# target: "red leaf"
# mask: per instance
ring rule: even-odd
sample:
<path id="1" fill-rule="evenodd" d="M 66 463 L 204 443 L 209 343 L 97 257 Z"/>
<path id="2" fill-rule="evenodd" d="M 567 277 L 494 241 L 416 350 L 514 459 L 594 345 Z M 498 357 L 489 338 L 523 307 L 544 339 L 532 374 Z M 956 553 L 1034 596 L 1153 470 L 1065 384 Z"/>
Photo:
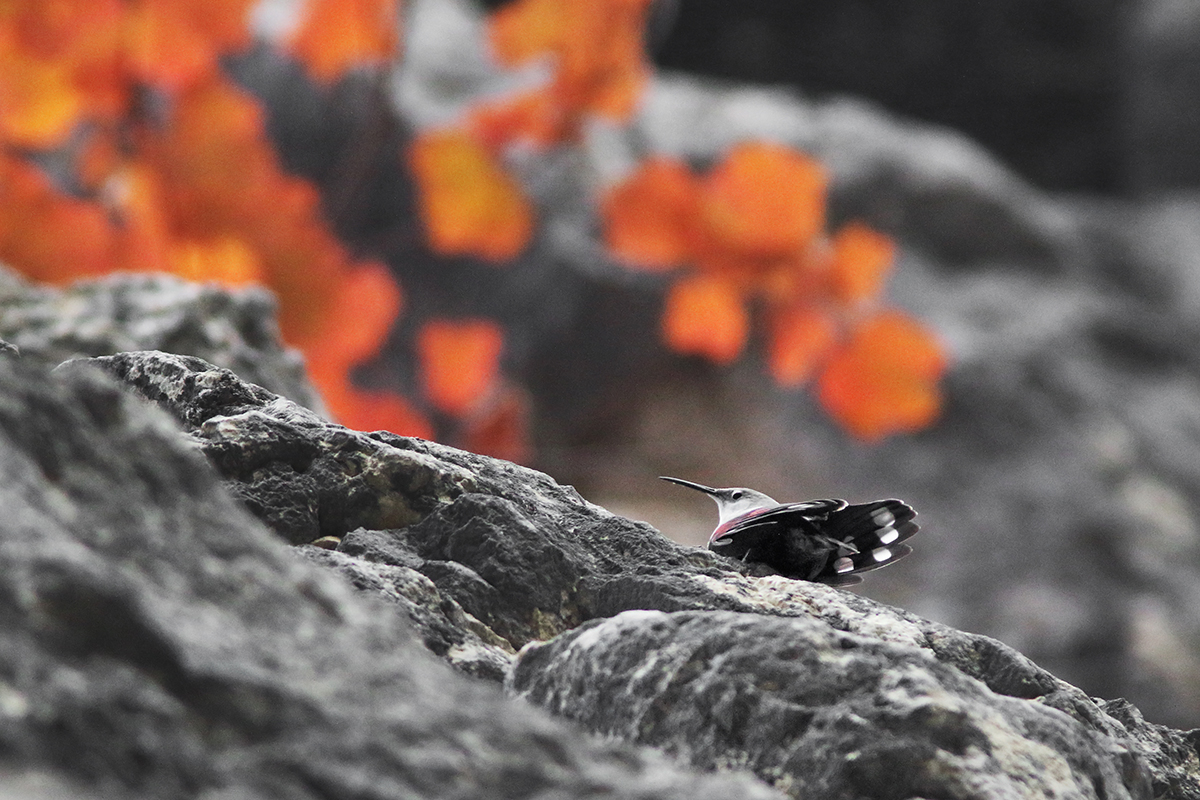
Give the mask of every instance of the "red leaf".
<path id="1" fill-rule="evenodd" d="M 878 296 L 882 290 L 884 281 L 895 257 L 895 247 L 890 238 L 858 222 L 852 222 L 843 227 L 833 238 L 833 259 L 831 277 L 833 291 L 838 299 L 847 304 L 852 304 Z"/>
<path id="2" fill-rule="evenodd" d="M 853 333 L 849 342 L 834 353 L 819 379 L 818 396 L 823 407 L 852 434 L 866 440 L 876 440 L 895 433 L 916 431 L 931 425 L 940 412 L 941 398 L 937 383 L 946 367 L 946 357 L 935 337 L 915 320 L 899 312 L 887 311 L 863 321 Z"/>
<path id="3" fill-rule="evenodd" d="M 693 249 L 693 229 L 699 184 L 686 165 L 677 159 L 658 157 L 643 162 L 634 174 L 608 190 L 601 199 L 599 212 L 604 225 L 605 242 L 615 255 L 637 266 L 653 269 L 664 269 L 679 265 L 690 257 Z"/>
<path id="4" fill-rule="evenodd" d="M 486 320 L 462 321 L 434 320 L 424 324 L 417 338 L 417 349 L 420 361 L 423 392 L 433 405 L 444 412 L 457 417 L 467 416 L 486 395 L 496 381 L 499 369 L 499 359 L 503 346 L 503 335 L 498 325 Z"/>
<path id="5" fill-rule="evenodd" d="M 735 360 L 744 348 L 749 332 L 749 318 L 742 295 L 730 282 L 711 276 L 699 275 L 684 279 L 674 284 L 668 292 L 662 321 L 665 342 L 678 352 L 705 356 L 718 364 L 727 364 Z"/>
<path id="6" fill-rule="evenodd" d="M 798 387 L 807 382 L 823 359 L 828 355 L 837 341 L 838 325 L 830 314 L 814 306 L 794 306 L 775 311 L 771 319 L 768 361 L 771 374 L 780 385 L 787 387 Z"/>

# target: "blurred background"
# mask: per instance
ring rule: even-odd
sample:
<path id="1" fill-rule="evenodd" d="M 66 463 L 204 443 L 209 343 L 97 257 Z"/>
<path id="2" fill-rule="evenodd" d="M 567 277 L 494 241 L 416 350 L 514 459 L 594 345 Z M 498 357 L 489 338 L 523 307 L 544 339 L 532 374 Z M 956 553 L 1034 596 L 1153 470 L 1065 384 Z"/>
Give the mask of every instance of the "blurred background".
<path id="1" fill-rule="evenodd" d="M 345 31 L 345 16 L 314 26 L 301 0 L 243 3 L 250 39 L 219 47 L 219 67 L 261 110 L 262 133 L 284 175 L 316 186 L 312 210 L 298 199 L 287 236 L 255 235 L 280 305 L 284 337 L 302 350 L 330 412 L 354 428 L 388 427 L 519 460 L 574 485 L 592 502 L 650 523 L 680 542 L 702 545 L 716 521 L 712 501 L 655 479 L 668 474 L 718 486 L 751 486 L 779 499 L 900 497 L 917 508 L 922 529 L 911 557 L 872 576 L 856 591 L 948 624 L 999 638 L 1093 695 L 1130 698 L 1152 721 L 1184 728 L 1200 727 L 1200 71 L 1200 6 L 1168 0 L 1077 0 L 745 2 L 605 0 L 640 25 L 644 72 L 627 114 L 596 100 L 548 120 L 500 100 L 554 80 L 555 60 L 533 59 L 497 32 L 496 15 L 523 6 L 514 26 L 555 42 L 536 22 L 567 11 L 570 3 L 407 0 L 391 18 L 363 0 L 339 4 L 395 37 L 374 61 L 322 62 L 315 42 Z M 779 378 L 773 296 L 759 287 L 699 326 L 733 317 L 747 326 L 729 358 L 671 339 L 669 307 L 681 272 L 633 264 L 616 250 L 601 199 L 651 155 L 666 154 L 708 176 L 746 140 L 782 143 L 822 165 L 821 216 L 831 237 L 853 221 L 883 234 L 894 249 L 885 286 L 868 300 L 916 319 L 939 344 L 935 416 L 865 437 L 830 407 L 822 374 L 796 388 Z M 45 154 L 71 152 L 82 136 L 77 125 L 59 142 L 20 142 L 8 154 L 36 164 L 79 202 L 104 202 L 112 181 L 92 194 L 63 180 L 75 162 Z M 188 87 L 153 84 L 136 105 L 140 127 L 169 127 Z M 448 185 L 453 209 L 481 203 L 466 235 L 437 239 L 434 189 Z M 296 265 L 281 255 L 322 219 L 343 254 Z M 66 285 L 77 276 L 31 268 L 50 258 L 0 237 L 0 259 L 26 277 Z M 28 317 L 14 288 L 0 299 L 0 334 L 30 350 Z M 430 145 L 429 132 L 463 130 L 488 145 L 478 152 L 450 137 Z M 206 201 L 194 191 L 170 207 L 184 220 Z M 292 189 L 275 189 L 239 215 L 279 205 Z M 0 214 L 26 196 L 0 185 Z M 127 158 L 142 146 L 126 132 L 120 141 Z M 293 310 L 332 297 L 311 318 Z M 463 245 L 479 229 L 504 235 Z M 842 322 L 866 311 L 837 306 Z M 318 261 L 327 279 L 307 281 Z"/>

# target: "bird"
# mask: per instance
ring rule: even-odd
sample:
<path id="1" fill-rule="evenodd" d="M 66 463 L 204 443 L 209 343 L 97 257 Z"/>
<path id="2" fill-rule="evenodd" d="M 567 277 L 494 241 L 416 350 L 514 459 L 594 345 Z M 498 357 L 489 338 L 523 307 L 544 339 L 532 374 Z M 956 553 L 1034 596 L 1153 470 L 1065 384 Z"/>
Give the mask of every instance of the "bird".
<path id="1" fill-rule="evenodd" d="M 702 492 L 712 498 L 718 506 L 719 520 L 708 541 L 708 549 L 747 562 L 763 563 L 785 577 L 842 586 L 854 585 L 863 581 L 860 574 L 887 566 L 912 552 L 912 547 L 904 542 L 918 532 L 914 510 L 902 500 L 890 499 L 852 505 L 842 499 L 823 499 L 781 504 L 768 495 L 749 488 L 714 488 L 674 477 L 660 476 L 664 480 Z"/>

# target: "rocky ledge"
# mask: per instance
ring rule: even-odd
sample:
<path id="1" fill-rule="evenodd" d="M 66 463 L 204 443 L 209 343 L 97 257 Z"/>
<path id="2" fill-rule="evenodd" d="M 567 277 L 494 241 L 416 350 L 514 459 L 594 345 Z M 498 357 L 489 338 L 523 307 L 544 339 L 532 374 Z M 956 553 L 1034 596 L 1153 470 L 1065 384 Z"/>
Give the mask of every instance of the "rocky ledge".
<path id="1" fill-rule="evenodd" d="M 995 640 L 954 630 L 839 589 L 787 579 L 667 540 L 651 527 L 607 513 L 541 473 L 423 440 L 349 430 L 199 359 L 152 351 L 70 361 L 52 371 L 0 354 L 0 784 L 5 796 L 290 797 L 677 797 L 1200 798 L 1200 736 L 1150 724 L 1125 702 L 1094 700 Z"/>

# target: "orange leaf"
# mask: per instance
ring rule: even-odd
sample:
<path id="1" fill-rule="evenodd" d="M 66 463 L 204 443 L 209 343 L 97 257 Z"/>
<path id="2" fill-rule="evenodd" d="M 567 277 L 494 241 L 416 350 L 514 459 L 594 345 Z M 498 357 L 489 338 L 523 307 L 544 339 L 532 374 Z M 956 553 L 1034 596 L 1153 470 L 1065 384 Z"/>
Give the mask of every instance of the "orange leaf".
<path id="1" fill-rule="evenodd" d="M 937 383 L 946 367 L 946 357 L 935 337 L 915 320 L 900 312 L 887 310 L 862 322 L 854 332 L 849 342 L 834 353 L 819 379 L 818 396 L 823 407 L 844 427 L 854 435 L 865 440 L 876 440 L 895 433 L 916 431 L 931 425 L 940 411 L 941 397 Z"/>
<path id="2" fill-rule="evenodd" d="M 832 260 L 832 248 L 826 237 L 817 237 L 806 247 L 786 258 L 730 265 L 724 268 L 728 274 L 749 276 L 756 292 L 773 307 L 789 307 L 806 304 L 829 295 Z"/>
<path id="3" fill-rule="evenodd" d="M 464 417 L 480 402 L 497 378 L 503 338 L 500 328 L 492 322 L 481 320 L 456 322 L 445 320 L 434 320 L 424 324 L 417 338 L 417 351 L 419 356 L 424 394 L 439 409 L 454 416 Z"/>
<path id="4" fill-rule="evenodd" d="M 81 185 L 89 192 L 97 192 L 107 180 L 117 172 L 122 160 L 121 148 L 116 130 L 108 129 L 92 130 L 77 152 L 75 162 L 75 173 Z"/>
<path id="5" fill-rule="evenodd" d="M 662 321 L 664 338 L 669 347 L 681 353 L 701 355 L 719 364 L 727 364 L 736 359 L 744 347 L 749 333 L 749 316 L 741 293 L 729 282 L 716 277 L 698 275 L 676 282 L 668 292 Z"/>
<path id="6" fill-rule="evenodd" d="M 489 21 L 489 39 L 494 54 L 501 63 L 510 66 L 518 66 L 540 55 L 548 54 L 560 49 L 566 37 L 566 15 L 562 0 L 519 0 L 505 4 L 492 14 Z"/>
<path id="7" fill-rule="evenodd" d="M 844 303 L 851 304 L 878 296 L 895 257 L 895 246 L 889 237 L 857 222 L 852 222 L 843 227 L 833 238 L 833 259 L 831 277 L 832 288 L 836 297 Z"/>
<path id="8" fill-rule="evenodd" d="M 634 110 L 648 76 L 644 46 L 647 0 L 595 0 L 583 3 L 564 0 L 565 38 L 558 51 L 555 91 L 566 107 L 602 114 L 617 122 L 627 120 Z"/>
<path id="9" fill-rule="evenodd" d="M 170 126 L 146 144 L 147 159 L 162 176 L 167 208 L 179 233 L 190 238 L 202 239 L 236 230 L 246 236 L 248 226 L 270 221 L 277 225 L 284 214 L 292 213 L 290 190 L 283 187 L 290 181 L 283 175 L 266 140 L 262 109 L 252 97 L 218 74 L 211 79 L 193 84 L 177 96 Z"/>
<path id="10" fill-rule="evenodd" d="M 350 379 L 349 366 L 343 362 L 311 361 L 308 366 L 308 372 L 332 416 L 343 424 L 358 430 L 388 430 L 398 434 L 433 439 L 433 428 L 429 421 L 404 398 L 394 393 L 358 389 Z"/>
<path id="11" fill-rule="evenodd" d="M 476 255 L 492 261 L 513 259 L 526 246 L 533 233 L 533 210 L 516 181 L 497 164 L 483 145 L 464 131 L 452 128 L 422 133 L 410 145 L 408 158 L 419 189 L 422 218 L 433 250 L 442 255 Z"/>
<path id="12" fill-rule="evenodd" d="M 187 27 L 172 4 L 164 2 L 146 2 L 130 7 L 126 29 L 126 51 L 131 71 L 139 80 L 174 90 L 215 71 L 217 53 L 206 41 L 196 36 Z"/>
<path id="13" fill-rule="evenodd" d="M 95 54 L 96 47 L 108 47 L 107 36 L 115 31 L 125 10 L 121 0 L 24 0 L 23 2 L 7 3 L 0 12 L 0 26 L 15 36 L 14 42 L 4 47 L 15 46 L 29 56 L 44 60 L 75 61 Z"/>
<path id="14" fill-rule="evenodd" d="M 207 0 L 203 4 L 190 0 L 143 0 L 129 5 L 125 35 L 126 58 L 134 75 L 146 83 L 171 90 L 183 89 L 197 81 L 214 76 L 218 69 L 220 56 L 250 44 L 247 15 L 256 0 Z"/>
<path id="15" fill-rule="evenodd" d="M 323 333 L 324 340 L 319 348 L 325 357 L 339 359 L 349 364 L 357 363 L 376 354 L 384 345 L 395 321 L 402 314 L 403 298 L 398 283 L 385 265 L 377 262 L 368 262 L 356 266 L 341 277 L 331 301 L 332 323 Z"/>
<path id="16" fill-rule="evenodd" d="M 395 55 L 398 47 L 398 0 L 309 0 L 303 20 L 291 40 L 290 47 L 294 55 L 305 64 L 314 77 L 322 83 L 331 83 L 353 68 L 385 65 Z"/>
<path id="17" fill-rule="evenodd" d="M 234 286 L 262 282 L 263 276 L 261 265 L 256 253 L 246 242 L 231 236 L 226 236 L 206 241 L 179 241 L 170 249 L 171 272 L 188 280 L 199 282 L 213 281 L 229 286 Z"/>
<path id="18" fill-rule="evenodd" d="M 428 439 L 434 439 L 433 425 L 403 397 L 397 394 L 388 392 L 366 392 L 352 387 L 339 405 L 338 418 L 344 420 L 346 425 L 358 430 L 386 430 L 402 435 Z"/>
<path id="19" fill-rule="evenodd" d="M 62 143 L 80 117 L 85 107 L 84 98 L 75 84 L 73 66 L 70 62 L 57 60 L 45 61 L 31 58 L 9 51 L 0 56 L 0 135 L 6 141 L 21 147 L 48 148 Z"/>
<path id="20" fill-rule="evenodd" d="M 507 145 L 523 139 L 541 147 L 574 139 L 577 133 L 577 120 L 558 104 L 545 86 L 493 101 L 476 104 L 469 110 L 467 127 L 489 152 L 498 153 Z"/>
<path id="21" fill-rule="evenodd" d="M 0 260 L 34 279 L 50 282 L 65 282 L 79 277 L 103 273 L 112 269 L 115 233 L 105 212 L 99 205 L 70 197 L 58 191 L 38 168 L 14 157 L 0 156 Z"/>
<path id="22" fill-rule="evenodd" d="M 121 27 L 126 10 L 118 0 L 28 0 L 0 4 L 0 135 L 23 147 L 50 147 L 60 144 L 76 123 L 92 112 L 109 111 L 114 100 L 111 71 L 118 59 Z"/>
<path id="23" fill-rule="evenodd" d="M 316 190 L 308 183 L 285 174 L 265 138 L 261 108 L 245 93 L 220 76 L 190 85 L 177 96 L 172 123 L 158 137 L 148 140 L 146 160 L 160 178 L 164 223 L 169 238 L 201 242 L 233 239 L 244 243 L 255 256 L 262 279 L 279 296 L 279 324 L 285 340 L 317 361 L 335 363 L 341 370 L 372 353 L 386 338 L 400 305 L 398 287 L 382 265 L 355 265 L 323 220 Z"/>
<path id="24" fill-rule="evenodd" d="M 608 189 L 600 200 L 600 213 L 607 245 L 618 257 L 649 269 L 661 269 L 676 266 L 690 257 L 692 249 L 691 227 L 694 219 L 699 184 L 686 165 L 677 159 L 658 157 L 644 161 L 635 173 L 622 182 Z"/>
<path id="25" fill-rule="evenodd" d="M 733 148 L 726 157 L 706 178 L 701 203 L 701 217 L 715 248 L 730 250 L 747 258 L 783 258 L 803 248 L 824 230 L 827 180 L 823 169 L 812 159 L 787 147 L 769 143 L 744 143 Z"/>
<path id="26" fill-rule="evenodd" d="M 591 91 L 587 108 L 615 122 L 625 122 L 634 114 L 651 75 L 651 70 L 642 60 L 641 44 L 639 40 L 636 55 L 632 54 L 627 58 L 621 57 L 619 51 L 613 54 L 617 62 L 604 71 L 603 77 Z M 579 82 L 586 87 L 587 77 Z"/>
<path id="27" fill-rule="evenodd" d="M 559 127 L 564 136 L 574 135 L 579 115 L 587 112 L 605 115 L 617 121 L 625 120 L 633 112 L 648 76 L 643 41 L 649 0 L 517 0 L 502 7 L 491 16 L 489 34 L 493 50 L 499 62 L 512 66 L 521 65 L 541 56 L 552 57 L 554 77 L 547 90 L 570 122 Z"/>
<path id="28" fill-rule="evenodd" d="M 797 387 L 806 383 L 813 374 L 821 360 L 827 356 L 837 341 L 838 328 L 835 320 L 827 313 L 814 306 L 789 307 L 773 314 L 770 335 L 768 361 L 771 374 L 780 385 L 787 387 Z"/>
<path id="29" fill-rule="evenodd" d="M 171 271 L 176 241 L 166 212 L 161 175 L 142 159 L 115 167 L 105 184 L 106 193 L 120 220 L 115 268 L 128 271 Z"/>

